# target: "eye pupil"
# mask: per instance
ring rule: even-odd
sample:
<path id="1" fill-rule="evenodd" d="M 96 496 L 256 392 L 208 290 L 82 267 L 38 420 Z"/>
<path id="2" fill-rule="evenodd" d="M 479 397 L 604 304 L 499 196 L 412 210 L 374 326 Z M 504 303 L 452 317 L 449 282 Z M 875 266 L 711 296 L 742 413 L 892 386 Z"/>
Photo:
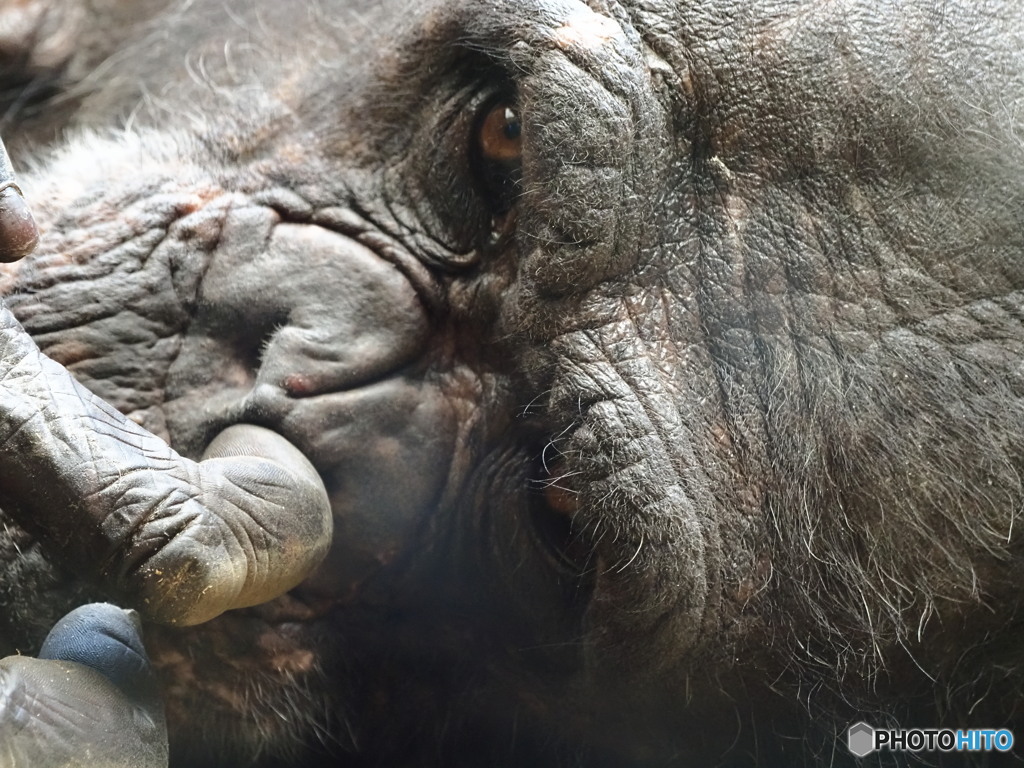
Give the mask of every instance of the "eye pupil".
<path id="1" fill-rule="evenodd" d="M 520 138 L 522 127 L 520 122 L 515 112 L 510 108 L 506 108 L 504 114 L 505 123 L 504 132 L 505 136 L 510 140 L 514 141 Z"/>

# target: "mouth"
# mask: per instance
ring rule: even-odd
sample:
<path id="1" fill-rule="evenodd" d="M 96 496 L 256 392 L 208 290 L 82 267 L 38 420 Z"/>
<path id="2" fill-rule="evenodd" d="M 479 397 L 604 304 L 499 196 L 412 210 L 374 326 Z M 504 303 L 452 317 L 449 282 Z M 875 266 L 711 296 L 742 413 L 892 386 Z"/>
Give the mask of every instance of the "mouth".
<path id="1" fill-rule="evenodd" d="M 335 667 L 338 640 L 329 620 L 337 603 L 325 599 L 305 598 L 297 590 L 255 607 L 231 611 L 199 626 L 180 628 L 154 624 L 144 627 L 147 649 L 162 686 L 174 764 L 205 765 L 200 756 L 216 755 L 231 764 L 258 764 L 265 759 L 292 759 L 299 744 L 329 744 L 332 749 L 344 751 L 352 749 L 351 730 L 344 718 L 346 690 Z"/>
<path id="2" fill-rule="evenodd" d="M 247 676 L 274 677 L 287 681 L 297 677 L 314 675 L 320 672 L 314 639 L 331 608 L 327 605 L 310 605 L 289 593 L 260 606 L 228 612 L 197 627 L 181 628 L 155 624 L 146 626 L 146 639 L 152 661 L 163 679 L 170 697 L 181 696 L 187 689 L 189 698 L 204 690 L 229 709 L 245 714 L 249 703 L 240 699 L 233 682 L 242 683 Z"/>

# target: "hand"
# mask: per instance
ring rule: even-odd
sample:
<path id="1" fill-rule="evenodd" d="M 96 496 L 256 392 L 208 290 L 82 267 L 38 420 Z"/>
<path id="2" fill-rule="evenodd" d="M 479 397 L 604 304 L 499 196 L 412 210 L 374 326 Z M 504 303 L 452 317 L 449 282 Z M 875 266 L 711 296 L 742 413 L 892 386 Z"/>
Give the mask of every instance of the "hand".
<path id="1" fill-rule="evenodd" d="M 74 610 L 57 623 L 44 642 L 38 657 L 12 656 L 0 660 L 0 768 L 164 768 L 168 761 L 167 732 L 155 677 L 141 641 L 138 615 L 109 604 L 90 604 Z M 0 262 L 14 262 L 31 253 L 40 234 L 14 177 L 6 151 L 0 141 Z M 4 394 L 12 397 L 12 390 L 5 381 Z M 78 540 L 79 535 L 72 533 L 65 540 Z"/>
<path id="2" fill-rule="evenodd" d="M 37 658 L 14 656 L 0 659 L 0 768 L 122 768 L 164 768 L 169 758 L 163 710 L 155 678 L 140 637 L 140 623 L 136 613 L 101 602 L 81 607 L 65 616 L 48 635 Z"/>
<path id="3" fill-rule="evenodd" d="M 0 659 L 0 768 L 42 768 L 80 766 L 111 768 L 161 768 L 167 765 L 168 746 L 162 706 L 154 676 L 139 635 L 140 623 L 136 614 L 108 604 L 92 604 L 76 609 L 63 618 L 48 635 L 37 658 L 14 656 Z M 0 262 L 14 261 L 30 253 L 39 237 L 36 225 L 14 180 L 6 153 L 0 141 Z"/>
<path id="4" fill-rule="evenodd" d="M 136 607 L 150 619 L 178 625 L 199 624 L 227 610 L 267 602 L 297 585 L 320 563 L 330 544 L 333 524 L 329 499 L 316 469 L 284 437 L 255 425 L 231 425 L 212 441 L 202 462 L 190 461 L 87 390 L 65 369 L 43 354 L 8 309 L 0 301 L 0 508 L 40 540 L 50 555 L 83 578 L 99 584 L 118 602 Z M 15 261 L 33 250 L 38 233 L 0 142 L 0 261 Z"/>

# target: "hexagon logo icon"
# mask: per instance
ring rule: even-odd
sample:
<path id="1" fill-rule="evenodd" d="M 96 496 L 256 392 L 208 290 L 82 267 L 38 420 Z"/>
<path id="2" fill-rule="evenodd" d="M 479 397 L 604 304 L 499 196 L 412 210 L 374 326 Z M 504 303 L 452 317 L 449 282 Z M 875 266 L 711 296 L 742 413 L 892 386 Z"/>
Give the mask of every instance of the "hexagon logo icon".
<path id="1" fill-rule="evenodd" d="M 847 738 L 849 751 L 854 755 L 858 757 L 863 757 L 874 751 L 873 738 L 874 730 L 871 726 L 864 722 L 857 722 L 849 728 Z"/>

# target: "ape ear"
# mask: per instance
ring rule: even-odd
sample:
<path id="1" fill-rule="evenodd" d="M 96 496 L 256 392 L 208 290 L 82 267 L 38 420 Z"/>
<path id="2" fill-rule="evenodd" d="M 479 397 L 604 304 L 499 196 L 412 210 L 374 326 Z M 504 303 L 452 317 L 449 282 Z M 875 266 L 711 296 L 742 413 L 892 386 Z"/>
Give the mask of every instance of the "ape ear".
<path id="1" fill-rule="evenodd" d="M 28 1 L 0 3 L 0 89 L 20 84 L 59 70 L 69 61 L 77 46 L 77 30 L 85 16 L 82 2 L 62 0 L 26 0 Z"/>
<path id="2" fill-rule="evenodd" d="M 75 662 L 91 668 L 102 674 L 128 697 L 140 705 L 159 700 L 156 680 L 141 639 L 141 622 L 136 612 L 105 603 L 96 603 L 79 607 L 62 618 L 53 628 L 44 641 L 39 654 L 40 659 Z"/>
<path id="3" fill-rule="evenodd" d="M 138 25 L 169 4 L 164 0 L 106 0 L 99 4 L 92 0 L 0 0 L 0 129 L 5 128 L 9 120 L 36 102 L 67 88 L 81 80 L 112 55 L 136 32 Z M 51 105 L 46 111 L 62 111 Z"/>
<path id="4" fill-rule="evenodd" d="M 0 4 L 0 98 L 8 98 L 3 87 L 58 73 L 78 54 L 88 68 L 97 64 L 116 51 L 136 30 L 136 25 L 147 20 L 169 4 L 164 0 L 106 0 L 99 4 L 92 0 L 3 0 Z"/>

